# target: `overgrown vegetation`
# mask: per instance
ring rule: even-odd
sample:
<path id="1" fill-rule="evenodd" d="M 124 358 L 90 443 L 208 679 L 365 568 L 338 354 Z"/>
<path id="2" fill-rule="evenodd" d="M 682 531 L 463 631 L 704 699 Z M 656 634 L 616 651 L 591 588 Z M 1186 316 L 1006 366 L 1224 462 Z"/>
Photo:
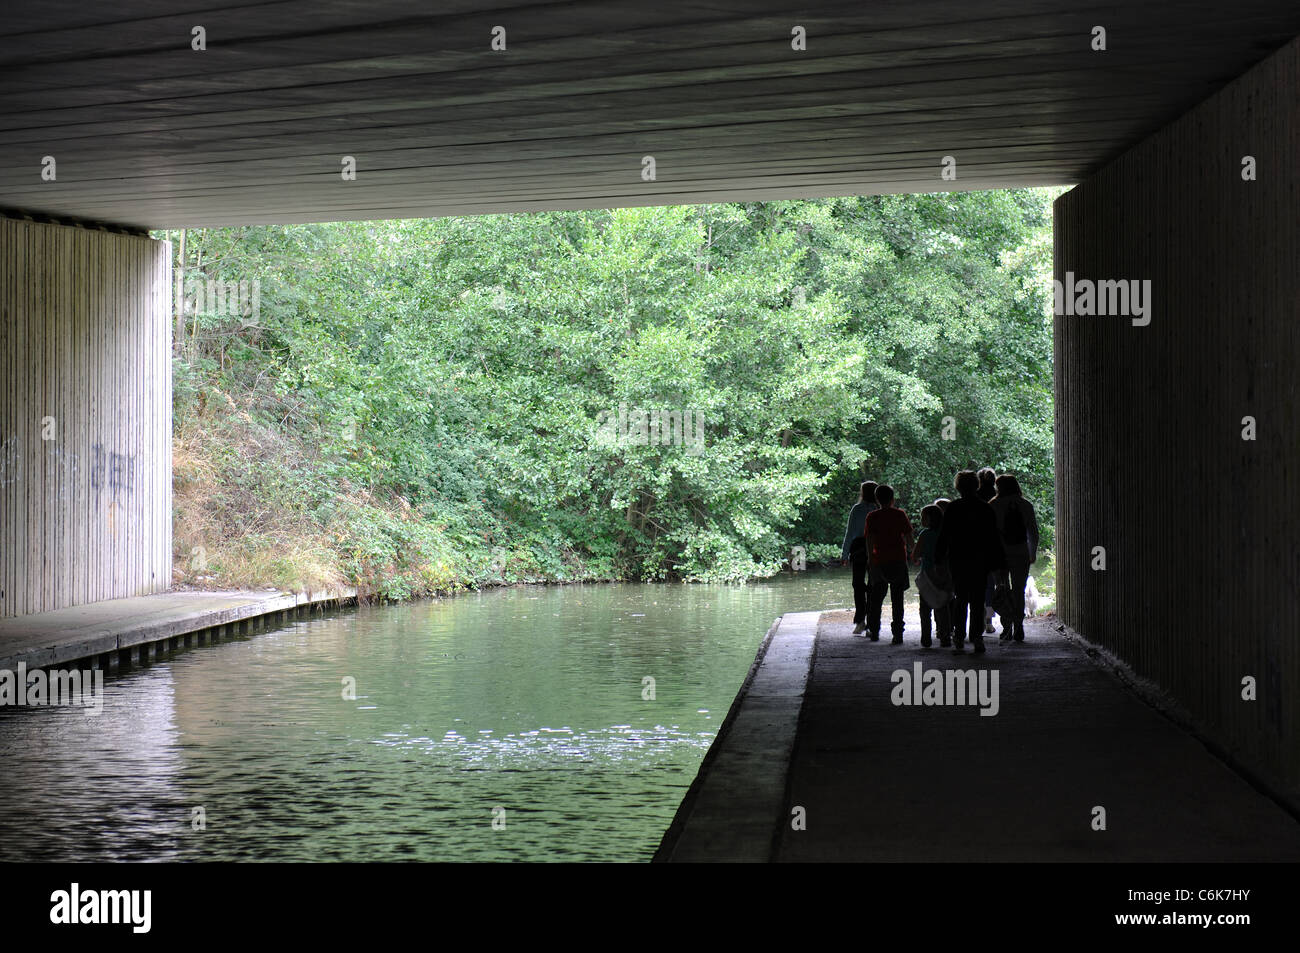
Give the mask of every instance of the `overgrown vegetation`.
<path id="1" fill-rule="evenodd" d="M 1019 474 L 1051 544 L 1050 195 L 1042 189 L 403 221 L 188 231 L 185 244 L 186 288 L 207 281 L 258 283 L 257 307 L 212 306 L 178 318 L 175 385 L 176 538 L 178 578 L 191 583 L 309 588 L 344 582 L 387 599 L 502 581 L 604 579 L 736 580 L 775 573 L 799 544 L 812 560 L 838 558 L 845 515 L 864 476 L 890 481 L 909 512 L 948 490 L 955 467 L 987 464 Z M 598 425 L 621 409 L 702 419 L 703 446 L 598 438 Z M 941 439 L 947 416 L 955 439 Z"/>

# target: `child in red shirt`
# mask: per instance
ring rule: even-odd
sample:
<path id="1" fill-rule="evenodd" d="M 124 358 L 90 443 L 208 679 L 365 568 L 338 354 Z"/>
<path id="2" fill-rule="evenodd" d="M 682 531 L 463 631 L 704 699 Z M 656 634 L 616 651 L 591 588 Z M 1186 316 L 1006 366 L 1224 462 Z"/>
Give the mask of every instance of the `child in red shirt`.
<path id="1" fill-rule="evenodd" d="M 887 589 L 891 595 L 893 644 L 902 644 L 904 625 L 904 593 L 911 584 L 907 566 L 908 554 L 914 543 L 912 526 L 905 513 L 893 506 L 894 492 L 890 486 L 883 484 L 876 489 L 876 500 L 881 508 L 868 514 L 865 529 L 869 559 L 870 584 L 868 590 L 867 620 L 868 638 L 878 641 L 884 596 Z"/>

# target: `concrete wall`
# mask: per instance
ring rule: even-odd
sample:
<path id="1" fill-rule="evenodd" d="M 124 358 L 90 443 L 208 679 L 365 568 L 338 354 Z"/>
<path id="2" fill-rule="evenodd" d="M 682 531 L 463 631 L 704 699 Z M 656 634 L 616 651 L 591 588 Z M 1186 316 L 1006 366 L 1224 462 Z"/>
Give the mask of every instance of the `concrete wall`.
<path id="1" fill-rule="evenodd" d="M 1055 323 L 1059 616 L 1068 624 L 1170 692 L 1220 750 L 1293 805 L 1300 805 L 1300 373 L 1300 111 L 1300 43 L 1298 39 L 1056 201 L 1055 277 L 1150 279 L 1152 298 L 1150 324 L 1140 328 L 1123 316 L 1058 316 Z M 1242 158 L 1255 157 L 1257 180 L 1242 181 Z M 1106 570 L 1092 569 L 1092 547 L 1105 546 Z M 1257 701 L 1243 700 L 1243 677 L 1257 680 Z M 1257 420 L 1257 440 L 1242 440 L 1246 415 Z"/>
<path id="2" fill-rule="evenodd" d="M 65 226 L 0 219 L 0 618 L 166 589 L 171 582 L 171 472 L 170 259 L 168 245 L 146 238 Z"/>

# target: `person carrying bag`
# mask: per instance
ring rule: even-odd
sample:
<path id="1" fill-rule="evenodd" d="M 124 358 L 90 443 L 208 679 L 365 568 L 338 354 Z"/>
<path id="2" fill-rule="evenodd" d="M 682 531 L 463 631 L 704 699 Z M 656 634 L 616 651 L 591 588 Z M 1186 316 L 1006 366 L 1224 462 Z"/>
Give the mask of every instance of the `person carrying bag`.
<path id="1" fill-rule="evenodd" d="M 932 646 L 931 617 L 933 615 L 933 627 L 942 647 L 951 647 L 951 624 L 949 607 L 953 597 L 951 578 L 946 568 L 935 559 L 935 548 L 942 524 L 943 512 L 937 505 L 930 504 L 921 510 L 922 531 L 917 536 L 913 559 L 922 565 L 916 579 L 918 592 L 921 598 L 921 644 L 924 649 Z"/>

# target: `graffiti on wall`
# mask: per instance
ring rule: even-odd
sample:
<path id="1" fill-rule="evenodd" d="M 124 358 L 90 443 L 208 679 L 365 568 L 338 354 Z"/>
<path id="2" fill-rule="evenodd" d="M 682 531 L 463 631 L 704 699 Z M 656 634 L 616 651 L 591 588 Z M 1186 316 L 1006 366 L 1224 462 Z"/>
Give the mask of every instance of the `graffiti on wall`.
<path id="1" fill-rule="evenodd" d="M 74 499 L 80 467 L 80 461 L 78 455 L 56 445 L 49 445 L 47 451 L 46 474 L 54 474 L 55 498 L 62 502 L 68 502 Z"/>
<path id="2" fill-rule="evenodd" d="M 47 443 L 44 473 L 47 480 L 53 477 L 53 492 L 56 499 L 66 501 L 71 500 L 76 488 L 87 475 L 90 487 L 98 494 L 107 492 L 115 498 L 121 495 L 131 496 L 134 492 L 140 465 L 138 455 L 123 453 L 108 449 L 98 443 L 92 445 L 90 459 L 85 461 L 77 454 L 56 443 Z M 0 441 L 0 488 L 22 482 L 23 474 L 23 441 L 17 434 Z"/>
<path id="3" fill-rule="evenodd" d="M 129 455 L 107 450 L 99 443 L 91 446 L 93 456 L 90 468 L 90 484 L 98 492 L 109 491 L 115 497 L 121 494 L 131 495 L 134 491 L 137 466 L 137 457 L 133 454 Z"/>
<path id="4" fill-rule="evenodd" d="M 20 482 L 22 475 L 22 442 L 20 437 L 15 435 L 0 441 L 0 487 Z"/>

